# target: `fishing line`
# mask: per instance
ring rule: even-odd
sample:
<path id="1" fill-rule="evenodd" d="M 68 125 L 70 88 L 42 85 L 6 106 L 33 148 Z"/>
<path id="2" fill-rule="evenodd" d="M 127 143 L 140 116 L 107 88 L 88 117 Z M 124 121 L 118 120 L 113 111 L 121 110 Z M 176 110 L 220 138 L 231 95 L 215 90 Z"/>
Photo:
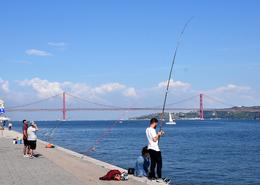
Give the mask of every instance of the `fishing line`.
<path id="1" fill-rule="evenodd" d="M 63 121 L 58 121 L 58 124 L 49 131 L 46 132 L 48 133 L 43 134 L 47 137 L 46 141 L 49 142 L 50 142 L 50 141 L 52 138 L 56 130 L 61 126 Z"/>
<path id="2" fill-rule="evenodd" d="M 160 125 L 159 130 L 162 130 L 163 123 L 163 119 L 165 110 L 169 88 L 172 75 L 173 67 L 174 66 L 177 53 L 178 50 L 183 36 L 185 30 L 189 23 L 192 21 L 193 17 L 191 17 L 185 24 L 181 32 L 178 40 L 177 43 L 174 53 L 173 59 L 171 65 L 170 71 L 167 83 L 167 87 L 166 88 L 164 100 L 163 104 L 162 111 L 160 118 Z"/>
<path id="3" fill-rule="evenodd" d="M 96 147 L 110 134 L 111 134 L 112 131 L 114 127 L 116 127 L 119 123 L 120 125 L 123 118 L 124 118 L 129 111 L 130 107 L 129 109 L 125 111 L 120 115 L 118 119 L 113 122 L 113 124 L 104 131 L 102 133 L 95 141 L 93 145 L 88 148 L 87 148 L 86 152 L 84 152 L 82 157 L 83 159 L 84 155 L 88 155 L 92 152 L 95 152 L 96 151 Z"/>

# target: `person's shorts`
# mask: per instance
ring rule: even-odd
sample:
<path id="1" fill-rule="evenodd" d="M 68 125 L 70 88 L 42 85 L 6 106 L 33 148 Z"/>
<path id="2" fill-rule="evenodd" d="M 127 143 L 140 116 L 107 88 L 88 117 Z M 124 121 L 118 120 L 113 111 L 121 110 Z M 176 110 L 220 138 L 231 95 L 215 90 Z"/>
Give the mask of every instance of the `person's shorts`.
<path id="1" fill-rule="evenodd" d="M 23 139 L 24 146 L 28 146 L 29 144 L 27 139 Z"/>
<path id="2" fill-rule="evenodd" d="M 36 141 L 29 141 L 28 140 L 30 149 L 35 150 L 36 148 Z"/>

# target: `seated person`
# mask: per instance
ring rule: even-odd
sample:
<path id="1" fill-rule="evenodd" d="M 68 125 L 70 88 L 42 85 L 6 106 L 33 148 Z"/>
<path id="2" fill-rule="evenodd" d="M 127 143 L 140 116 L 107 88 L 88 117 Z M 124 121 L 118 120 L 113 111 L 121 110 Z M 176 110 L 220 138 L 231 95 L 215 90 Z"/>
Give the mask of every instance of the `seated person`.
<path id="1" fill-rule="evenodd" d="M 146 178 L 149 172 L 150 161 L 149 152 L 147 148 L 147 146 L 145 146 L 142 150 L 142 155 L 138 157 L 136 162 L 135 167 L 134 175 L 140 177 L 146 176 Z"/>

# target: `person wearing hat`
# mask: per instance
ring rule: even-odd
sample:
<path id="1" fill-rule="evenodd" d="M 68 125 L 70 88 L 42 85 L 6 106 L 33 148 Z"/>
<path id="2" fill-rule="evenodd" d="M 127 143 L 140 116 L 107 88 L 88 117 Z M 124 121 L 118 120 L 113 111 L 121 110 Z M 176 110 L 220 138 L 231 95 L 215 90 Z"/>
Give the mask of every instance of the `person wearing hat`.
<path id="1" fill-rule="evenodd" d="M 29 154 L 30 158 L 33 158 L 33 150 L 37 149 L 36 148 L 37 137 L 36 133 L 38 130 L 38 128 L 35 122 L 32 122 L 30 126 L 29 128 L 28 126 L 27 132 L 28 138 L 27 138 L 29 145 Z"/>

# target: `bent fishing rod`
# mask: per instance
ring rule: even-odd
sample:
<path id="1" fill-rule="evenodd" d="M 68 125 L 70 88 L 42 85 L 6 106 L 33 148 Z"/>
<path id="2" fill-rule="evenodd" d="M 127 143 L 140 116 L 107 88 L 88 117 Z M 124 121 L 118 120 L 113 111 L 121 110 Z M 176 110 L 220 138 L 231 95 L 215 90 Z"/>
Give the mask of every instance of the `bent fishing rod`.
<path id="1" fill-rule="evenodd" d="M 184 33 L 187 27 L 192 20 L 193 18 L 192 16 L 185 24 L 179 36 L 179 39 L 178 39 L 176 47 L 174 53 L 173 59 L 172 61 L 169 75 L 166 88 L 164 99 L 162 110 L 162 112 L 160 118 L 160 129 L 159 129 L 161 132 L 163 124 L 163 119 L 165 111 L 166 101 L 167 103 L 167 98 L 169 90 L 169 88 L 171 80 L 173 70 L 173 66 L 174 66 L 177 53 L 178 50 Z"/>

